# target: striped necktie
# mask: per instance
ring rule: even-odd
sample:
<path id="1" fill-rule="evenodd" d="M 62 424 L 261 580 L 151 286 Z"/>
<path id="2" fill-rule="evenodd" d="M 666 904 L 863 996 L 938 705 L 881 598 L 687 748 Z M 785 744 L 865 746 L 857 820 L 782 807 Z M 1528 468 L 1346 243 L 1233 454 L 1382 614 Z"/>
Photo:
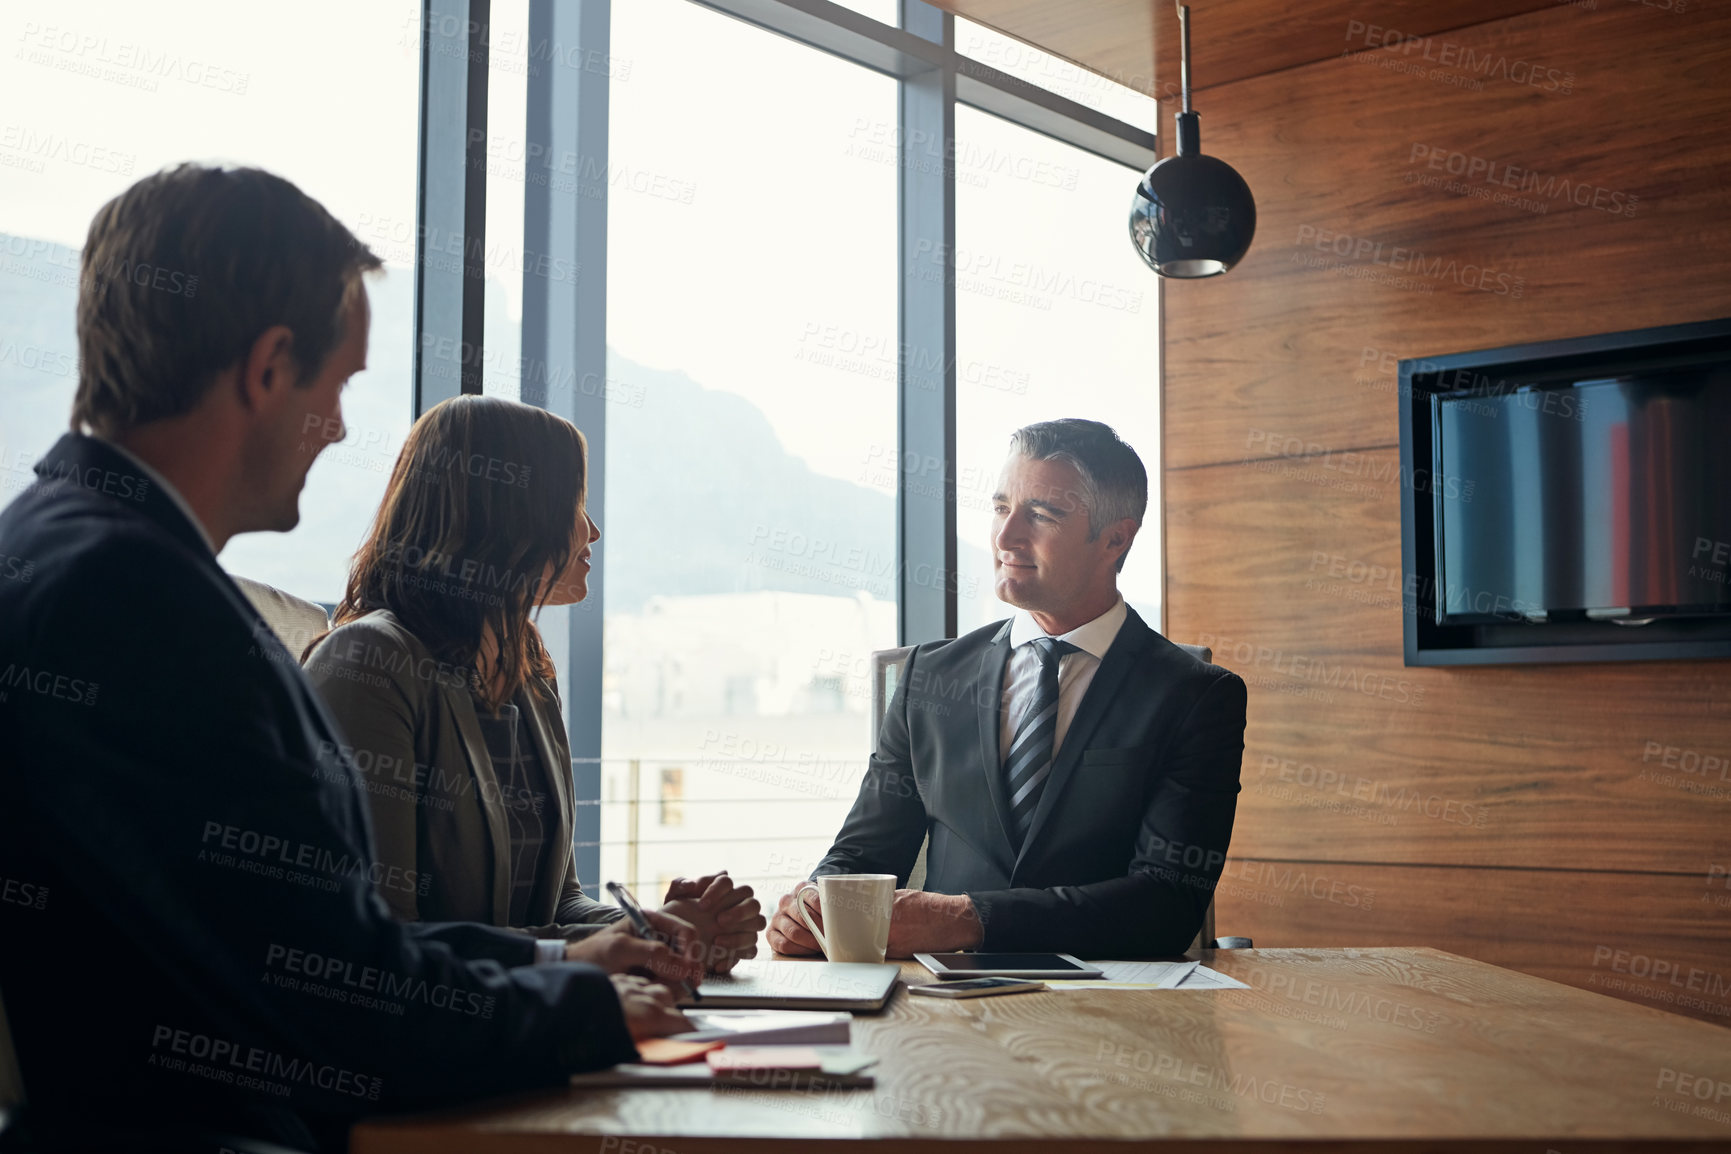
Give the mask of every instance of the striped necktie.
<path id="1" fill-rule="evenodd" d="M 1062 655 L 1077 651 L 1077 646 L 1043 636 L 1031 642 L 1039 658 L 1038 680 L 1033 698 L 1023 714 L 1004 763 L 1007 792 L 1011 808 L 1013 841 L 1018 852 L 1026 836 L 1052 765 L 1059 700 L 1059 666 Z"/>

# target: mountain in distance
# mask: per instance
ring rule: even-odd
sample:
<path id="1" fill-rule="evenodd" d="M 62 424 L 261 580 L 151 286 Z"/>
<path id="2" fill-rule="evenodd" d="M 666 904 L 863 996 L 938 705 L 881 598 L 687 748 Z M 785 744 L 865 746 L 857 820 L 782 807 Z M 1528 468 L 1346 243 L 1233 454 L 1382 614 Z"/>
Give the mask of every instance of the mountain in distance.
<path id="1" fill-rule="evenodd" d="M 744 396 L 706 388 L 681 371 L 649 368 L 608 350 L 607 377 L 619 403 L 606 404 L 607 483 L 597 553 L 606 566 L 606 611 L 636 613 L 650 597 L 777 591 L 893 600 L 896 595 L 895 495 L 873 470 L 880 487 L 818 473 L 781 443 L 765 413 Z M 402 268 L 369 282 L 373 316 L 367 381 L 344 394 L 350 437 L 315 464 L 302 500 L 303 522 L 292 534 L 249 534 L 235 540 L 222 554 L 225 567 L 317 601 L 332 602 L 340 595 L 349 558 L 369 524 L 407 427 L 412 280 Z M 29 468 L 65 429 L 76 378 L 75 317 L 78 250 L 0 233 L 0 508 L 33 479 Z M 963 572 L 986 573 L 985 550 L 964 544 Z"/>
<path id="2" fill-rule="evenodd" d="M 764 412 L 742 396 L 706 389 L 680 371 L 650 369 L 608 350 L 607 380 L 621 402 L 607 404 L 607 480 L 600 549 L 606 557 L 608 610 L 633 611 L 649 596 L 773 590 L 848 596 L 860 589 L 883 601 L 894 598 L 895 502 L 892 492 L 817 473 L 781 444 Z"/>

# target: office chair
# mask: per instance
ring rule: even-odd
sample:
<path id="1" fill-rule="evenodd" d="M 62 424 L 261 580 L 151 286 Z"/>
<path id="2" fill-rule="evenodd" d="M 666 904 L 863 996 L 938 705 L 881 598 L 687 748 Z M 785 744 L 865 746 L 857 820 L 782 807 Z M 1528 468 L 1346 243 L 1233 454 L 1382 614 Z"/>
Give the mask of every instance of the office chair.
<path id="1" fill-rule="evenodd" d="M 330 617 L 321 605 L 289 594 L 267 584 L 229 573 L 231 577 L 297 662 L 309 643 L 330 628 Z"/>
<path id="2" fill-rule="evenodd" d="M 883 717 L 900 676 L 913 650 L 910 645 L 886 650 L 874 651 L 871 658 L 872 693 L 871 700 L 871 741 L 874 748 Z M 1197 937 L 1190 950 L 1252 948 L 1252 940 L 1245 937 L 1215 937 L 1214 905 L 1211 897 Z M 929 836 L 922 843 L 907 883 L 909 889 L 924 889 Z M 1203 662 L 1212 663 L 1211 647 L 1174 643 Z"/>

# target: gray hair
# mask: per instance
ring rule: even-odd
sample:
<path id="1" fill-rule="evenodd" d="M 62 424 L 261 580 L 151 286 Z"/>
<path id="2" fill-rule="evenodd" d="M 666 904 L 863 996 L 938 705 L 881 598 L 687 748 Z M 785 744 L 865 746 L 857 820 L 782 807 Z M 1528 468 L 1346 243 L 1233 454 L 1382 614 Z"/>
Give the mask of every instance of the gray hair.
<path id="1" fill-rule="evenodd" d="M 1082 497 L 1089 514 L 1089 541 L 1096 541 L 1106 526 L 1128 518 L 1141 525 L 1146 511 L 1148 487 L 1146 469 L 1135 451 L 1104 423 L 1082 419 L 1068 418 L 1026 425 L 1011 435 L 1011 451 L 1034 461 L 1058 460 L 1072 465 L 1080 476 Z M 1129 549 L 1116 563 L 1120 572 Z"/>

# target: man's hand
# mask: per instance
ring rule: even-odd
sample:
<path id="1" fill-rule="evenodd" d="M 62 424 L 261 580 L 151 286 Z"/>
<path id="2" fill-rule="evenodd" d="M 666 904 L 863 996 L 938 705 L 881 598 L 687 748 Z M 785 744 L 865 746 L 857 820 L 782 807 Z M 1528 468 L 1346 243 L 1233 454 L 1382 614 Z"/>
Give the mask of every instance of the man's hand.
<path id="1" fill-rule="evenodd" d="M 670 986 L 687 981 L 694 984 L 701 980 L 702 968 L 700 961 L 702 948 L 696 941 L 696 932 L 689 923 L 660 911 L 645 911 L 652 926 L 670 939 L 673 946 L 636 937 L 629 921 L 623 919 L 584 939 L 566 944 L 565 960 L 590 963 L 616 976 L 629 973 L 646 975 Z"/>
<path id="2" fill-rule="evenodd" d="M 772 949 L 779 954 L 791 956 L 808 956 L 821 954 L 821 949 L 793 906 L 793 894 L 785 894 L 779 900 L 777 910 L 768 927 L 768 939 Z M 823 925 L 815 891 L 807 891 L 806 908 L 816 925 L 821 929 Z"/>
<path id="3" fill-rule="evenodd" d="M 887 955 L 896 958 L 910 957 L 914 954 L 975 948 L 983 939 L 983 928 L 972 900 L 967 894 L 953 895 L 906 889 L 895 891 Z"/>
<path id="4" fill-rule="evenodd" d="M 736 886 L 726 871 L 694 879 L 678 878 L 670 883 L 662 910 L 692 924 L 702 952 L 699 956 L 710 973 L 726 974 L 741 960 L 757 956 L 757 933 L 767 925 L 751 886 Z"/>
<path id="5" fill-rule="evenodd" d="M 614 974 L 611 978 L 629 1031 L 634 1041 L 680 1033 L 692 1028 L 687 1019 L 675 1008 L 673 993 L 664 986 L 634 975 Z"/>
<path id="6" fill-rule="evenodd" d="M 983 928 L 972 900 L 966 895 L 948 895 L 901 888 L 895 892 L 887 952 L 888 957 L 910 957 L 915 953 L 975 948 L 983 939 Z M 776 953 L 793 956 L 821 954 L 820 946 L 799 917 L 791 894 L 782 896 L 769 928 L 769 942 Z M 824 927 L 814 891 L 807 891 L 805 905 L 819 929 Z"/>

